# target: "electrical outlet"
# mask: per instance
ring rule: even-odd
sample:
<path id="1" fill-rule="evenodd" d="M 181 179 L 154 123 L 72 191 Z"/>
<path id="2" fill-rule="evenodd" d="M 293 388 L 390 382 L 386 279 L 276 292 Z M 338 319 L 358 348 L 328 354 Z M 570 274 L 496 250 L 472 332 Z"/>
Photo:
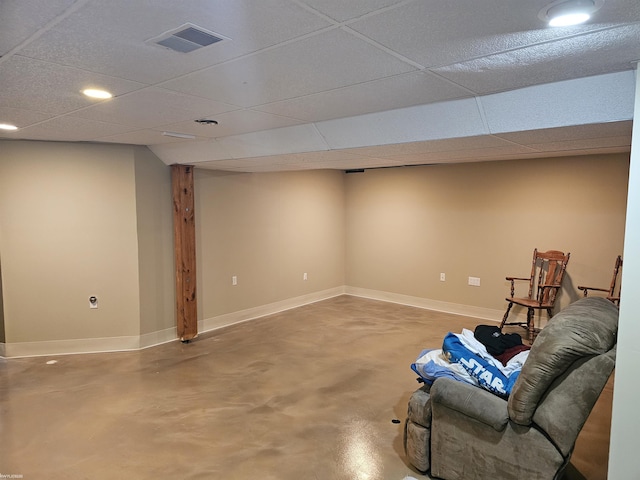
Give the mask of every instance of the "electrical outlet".
<path id="1" fill-rule="evenodd" d="M 306 272 L 304 273 L 303 274 L 303 279 L 304 281 L 308 280 L 308 276 Z"/>
<path id="2" fill-rule="evenodd" d="M 232 276 L 232 285 L 235 286 L 239 283 L 238 282 L 237 276 Z"/>
<path id="3" fill-rule="evenodd" d="M 478 277 L 468 277 L 468 285 L 473 286 L 480 286 L 480 278 Z"/>
<path id="4" fill-rule="evenodd" d="M 440 273 L 440 281 L 444 282 L 445 280 L 446 282 L 446 277 L 445 273 Z"/>

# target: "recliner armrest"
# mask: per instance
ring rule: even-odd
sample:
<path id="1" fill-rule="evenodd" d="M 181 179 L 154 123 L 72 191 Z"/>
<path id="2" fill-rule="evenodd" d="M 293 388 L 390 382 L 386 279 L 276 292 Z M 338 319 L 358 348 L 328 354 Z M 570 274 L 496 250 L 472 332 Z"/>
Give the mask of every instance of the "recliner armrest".
<path id="1" fill-rule="evenodd" d="M 436 404 L 440 404 L 483 423 L 499 431 L 503 431 L 509 420 L 507 401 L 481 388 L 442 376 L 435 381 L 431 389 L 431 400 L 434 411 L 438 408 Z"/>

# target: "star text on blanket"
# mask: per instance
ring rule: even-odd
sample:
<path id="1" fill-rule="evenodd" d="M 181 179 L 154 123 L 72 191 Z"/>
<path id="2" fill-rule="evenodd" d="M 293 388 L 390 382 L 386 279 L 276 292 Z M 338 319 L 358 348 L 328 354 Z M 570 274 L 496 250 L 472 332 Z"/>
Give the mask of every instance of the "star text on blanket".
<path id="1" fill-rule="evenodd" d="M 484 381 L 494 389 L 499 392 L 505 394 L 507 393 L 504 387 L 504 383 L 498 378 L 493 376 L 491 372 L 490 372 L 474 359 L 472 358 L 466 359 L 461 356 L 460 362 L 473 372 L 477 377 Z"/>

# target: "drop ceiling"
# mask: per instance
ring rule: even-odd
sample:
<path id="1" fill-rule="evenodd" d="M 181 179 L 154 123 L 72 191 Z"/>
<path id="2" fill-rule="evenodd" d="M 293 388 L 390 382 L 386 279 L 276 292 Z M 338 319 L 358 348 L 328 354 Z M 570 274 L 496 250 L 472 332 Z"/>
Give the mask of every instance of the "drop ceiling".
<path id="1" fill-rule="evenodd" d="M 575 27 L 549 28 L 537 16 L 547 0 L 251 0 L 0 0 L 0 122 L 18 125 L 18 131 L 0 133 L 0 139 L 114 143 L 146 145 L 167 164 L 186 163 L 204 168 L 251 172 L 327 168 L 344 170 L 392 166 L 622 152 L 630 150 L 637 62 L 640 58 L 640 3 L 636 0 L 606 0 L 590 22 Z M 223 40 L 185 54 L 158 45 L 153 41 L 186 26 L 195 26 Z M 79 93 L 86 87 L 101 87 L 115 94 L 111 100 L 92 100 Z M 217 120 L 217 124 L 198 124 L 199 119 Z M 170 137 L 167 132 L 194 138 Z"/>

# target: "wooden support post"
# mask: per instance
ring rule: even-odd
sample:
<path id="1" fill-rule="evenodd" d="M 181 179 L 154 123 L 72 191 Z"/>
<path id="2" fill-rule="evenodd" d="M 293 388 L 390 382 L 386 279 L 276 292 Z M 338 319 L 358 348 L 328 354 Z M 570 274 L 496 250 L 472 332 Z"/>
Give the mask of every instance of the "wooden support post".
<path id="1" fill-rule="evenodd" d="M 171 168 L 173 204 L 174 244 L 174 253 L 176 273 L 176 300 L 177 322 L 177 334 L 181 341 L 186 342 L 197 336 L 196 268 L 195 231 L 193 166 L 173 164 Z"/>

